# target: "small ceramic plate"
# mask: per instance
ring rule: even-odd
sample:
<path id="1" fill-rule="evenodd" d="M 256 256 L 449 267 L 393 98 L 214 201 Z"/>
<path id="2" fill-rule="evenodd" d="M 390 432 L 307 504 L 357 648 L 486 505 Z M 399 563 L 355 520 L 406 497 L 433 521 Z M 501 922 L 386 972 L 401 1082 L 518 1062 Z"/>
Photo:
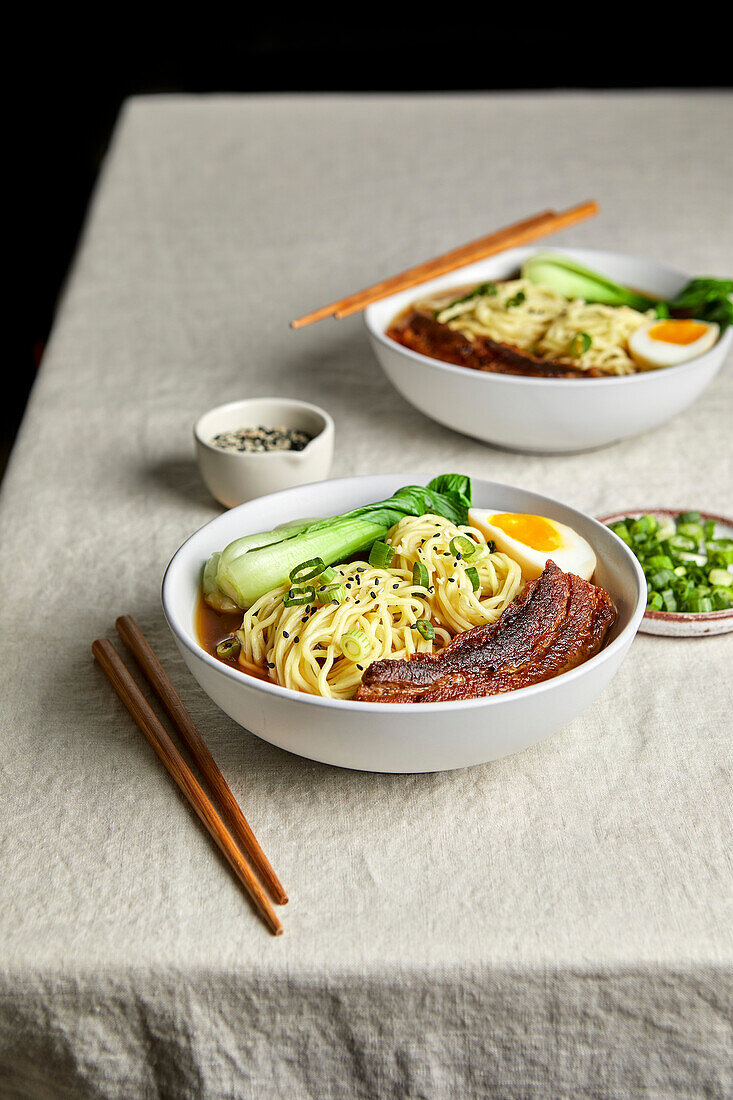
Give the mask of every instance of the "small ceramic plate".
<path id="1" fill-rule="evenodd" d="M 733 608 L 703 613 L 682 612 L 664 612 L 647 609 L 639 628 L 639 632 L 672 637 L 698 637 L 718 635 L 733 631 Z M 690 509 L 682 507 L 677 509 L 663 509 L 657 508 L 633 509 L 599 517 L 599 522 L 607 525 L 620 521 L 626 517 L 637 518 L 642 515 L 649 514 L 659 518 L 674 518 L 682 512 Z M 733 538 L 733 519 L 709 513 L 700 512 L 703 521 L 712 520 L 716 523 L 715 537 Z"/>

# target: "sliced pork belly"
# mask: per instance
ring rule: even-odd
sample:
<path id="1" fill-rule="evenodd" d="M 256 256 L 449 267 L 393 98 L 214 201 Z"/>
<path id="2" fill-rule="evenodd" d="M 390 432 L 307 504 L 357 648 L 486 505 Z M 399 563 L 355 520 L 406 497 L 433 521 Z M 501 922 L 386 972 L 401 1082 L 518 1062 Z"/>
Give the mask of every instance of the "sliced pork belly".
<path id="1" fill-rule="evenodd" d="M 417 654 L 409 660 L 382 660 L 374 662 L 365 670 L 357 697 L 361 701 L 410 703 L 465 699 L 502 693 L 543 681 L 581 664 L 600 650 L 616 617 L 616 608 L 604 590 L 572 574 L 564 573 L 550 560 L 540 577 L 531 582 L 495 623 L 474 628 L 457 635 L 445 649 L 434 655 Z"/>
<path id="2" fill-rule="evenodd" d="M 464 335 L 439 322 L 428 314 L 414 310 L 387 330 L 386 335 L 410 349 L 426 356 L 457 365 L 489 372 L 541 377 L 582 378 L 602 376 L 602 372 L 595 369 L 581 370 L 565 362 L 539 358 L 525 351 L 493 340 L 484 336 L 476 336 L 472 342 Z"/>

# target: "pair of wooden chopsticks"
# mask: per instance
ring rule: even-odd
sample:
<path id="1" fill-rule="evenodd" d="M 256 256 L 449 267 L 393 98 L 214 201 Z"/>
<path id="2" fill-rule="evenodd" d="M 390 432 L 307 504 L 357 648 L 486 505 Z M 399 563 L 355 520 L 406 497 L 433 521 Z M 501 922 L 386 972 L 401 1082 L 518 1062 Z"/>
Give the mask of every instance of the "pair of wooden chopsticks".
<path id="1" fill-rule="evenodd" d="M 92 653 L 136 723 L 204 825 L 246 890 L 267 925 L 276 936 L 282 934 L 282 924 L 242 852 L 246 851 L 277 904 L 285 904 L 289 899 L 203 739 L 146 638 L 132 617 L 125 615 L 116 620 L 117 631 L 132 653 L 219 802 L 229 823 L 230 830 L 225 824 L 114 647 L 108 639 L 97 639 L 92 645 Z"/>
<path id="2" fill-rule="evenodd" d="M 473 241 L 322 307 L 293 320 L 290 327 L 297 329 L 332 316 L 341 319 L 363 310 L 370 304 L 383 298 L 502 251 L 533 241 L 571 226 L 596 215 L 600 209 L 595 201 L 588 201 L 560 212 L 547 210 L 512 224 L 489 235 Z"/>

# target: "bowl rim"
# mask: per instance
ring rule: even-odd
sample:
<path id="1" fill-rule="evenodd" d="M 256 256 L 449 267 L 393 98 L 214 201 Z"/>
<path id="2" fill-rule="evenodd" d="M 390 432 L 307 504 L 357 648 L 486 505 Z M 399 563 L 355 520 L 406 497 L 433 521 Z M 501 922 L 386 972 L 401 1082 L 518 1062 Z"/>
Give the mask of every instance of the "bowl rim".
<path id="1" fill-rule="evenodd" d="M 325 409 L 310 402 L 294 398 L 272 397 L 265 395 L 258 397 L 254 397 L 235 400 L 214 406 L 199 415 L 193 424 L 193 433 L 196 443 L 210 453 L 235 460 L 260 461 L 285 456 L 290 460 L 296 459 L 302 461 L 313 444 L 335 431 L 334 420 Z M 322 420 L 322 426 L 316 435 L 299 451 L 290 450 L 263 452 L 252 452 L 228 450 L 214 445 L 201 432 L 200 424 L 213 413 L 226 412 L 237 407 L 250 405 L 258 402 L 265 402 L 283 407 L 297 407 L 316 414 Z"/>
<path id="2" fill-rule="evenodd" d="M 163 612 L 169 627 L 178 643 L 214 671 L 244 687 L 286 700 L 312 706 L 364 713 L 383 713 L 406 716 L 506 705 L 514 699 L 525 698 L 558 688 L 561 684 L 569 684 L 612 658 L 633 641 L 643 617 L 646 604 L 646 579 L 638 559 L 622 540 L 616 538 L 636 578 L 637 586 L 636 602 L 628 622 L 615 639 L 587 661 L 566 672 L 536 684 L 491 696 L 484 696 L 474 699 L 419 703 L 376 703 L 353 700 L 328 699 L 287 688 L 233 669 L 211 656 L 189 635 L 172 606 L 171 592 L 174 575 L 190 544 L 208 527 L 223 517 L 218 515 L 193 532 L 181 545 L 171 559 L 164 573 L 161 590 Z M 613 535 L 603 524 L 590 515 L 545 494 L 535 494 L 580 516 L 606 533 Z M 404 474 L 387 473 L 378 475 L 371 474 L 332 479 L 328 479 L 329 484 L 344 484 L 373 478 L 377 476 L 404 479 Z M 236 507 L 246 507 L 259 500 L 269 500 L 287 492 L 306 487 L 301 485 L 254 498 Z M 499 489 L 517 490 L 521 487 L 499 482 L 490 482 Z"/>
<path id="3" fill-rule="evenodd" d="M 733 608 L 724 609 L 708 612 L 662 612 L 655 609 L 647 608 L 643 617 L 653 621 L 685 624 L 711 622 L 720 622 L 733 617 Z M 626 517 L 634 517 L 648 514 L 674 517 L 690 509 L 650 508 L 642 509 L 632 508 L 621 511 L 605 514 L 597 520 L 606 527 Z M 733 527 L 733 519 L 714 513 L 705 512 L 698 509 L 703 520 L 710 520 Z"/>
<path id="4" fill-rule="evenodd" d="M 685 371 L 692 373 L 697 369 L 708 366 L 712 357 L 722 350 L 724 356 L 733 341 L 733 325 L 723 332 L 709 350 L 698 356 L 682 363 L 632 374 L 597 378 L 550 378 L 482 371 L 456 365 L 416 352 L 393 340 L 373 320 L 378 307 L 383 307 L 406 292 L 401 291 L 370 304 L 364 311 L 364 323 L 371 337 L 390 350 L 395 351 L 416 362 L 454 374 L 457 378 L 476 377 L 490 384 L 561 388 L 593 385 L 594 389 L 602 387 L 630 385 L 655 377 L 665 377 L 672 371 L 676 376 Z M 692 277 L 667 263 L 626 253 L 590 248 L 558 247 L 552 251 L 581 258 L 600 253 L 610 257 L 647 265 L 652 264 L 686 282 Z M 520 246 L 456 269 L 448 275 L 459 277 L 462 270 L 519 253 L 523 255 L 534 250 L 533 246 Z M 438 276 L 426 281 L 426 285 L 448 277 Z M 412 290 L 419 293 L 420 284 Z"/>

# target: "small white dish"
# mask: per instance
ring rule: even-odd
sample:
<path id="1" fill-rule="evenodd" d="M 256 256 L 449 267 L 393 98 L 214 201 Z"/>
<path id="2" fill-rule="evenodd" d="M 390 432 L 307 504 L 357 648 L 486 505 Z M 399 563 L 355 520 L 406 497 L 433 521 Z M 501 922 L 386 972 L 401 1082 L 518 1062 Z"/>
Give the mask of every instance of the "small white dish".
<path id="1" fill-rule="evenodd" d="M 660 636 L 684 638 L 717 636 L 726 633 L 733 632 L 733 609 L 726 609 L 709 612 L 663 612 L 647 608 L 638 632 Z M 667 519 L 674 518 L 688 508 L 670 509 L 648 508 L 646 509 L 633 509 L 599 517 L 599 522 L 608 525 L 618 522 L 627 517 L 637 518 L 643 515 L 651 515 L 657 518 Z M 701 512 L 702 521 L 713 521 L 716 525 L 716 537 L 733 538 L 733 520 L 719 515 Z"/>
<path id="2" fill-rule="evenodd" d="M 655 428 L 688 407 L 712 381 L 733 344 L 733 327 L 729 328 L 707 353 L 679 365 L 622 376 L 584 379 L 540 378 L 493 373 L 453 365 L 412 351 L 388 337 L 385 331 L 394 317 L 418 298 L 455 287 L 510 277 L 538 247 L 534 246 L 512 249 L 371 304 L 363 314 L 373 350 L 387 376 L 406 400 L 431 418 L 459 432 L 510 450 L 534 453 L 570 453 L 604 446 Z M 621 283 L 667 298 L 677 293 L 690 277 L 659 262 L 606 251 L 554 248 L 554 252 L 571 257 Z"/>
<path id="3" fill-rule="evenodd" d="M 334 444 L 334 423 L 329 414 L 318 406 L 299 400 L 266 397 L 235 401 L 211 409 L 197 420 L 193 428 L 198 465 L 205 484 L 217 501 L 230 508 L 253 498 L 302 484 L 325 479 L 330 471 Z M 283 427 L 305 431 L 314 438 L 300 451 L 243 452 L 221 448 L 212 443 L 212 438 L 221 433 L 259 426 L 270 428 Z"/>
<path id="4" fill-rule="evenodd" d="M 205 652 L 196 635 L 195 618 L 203 565 L 210 555 L 241 535 L 269 529 L 301 516 L 328 516 L 384 499 L 415 478 L 406 472 L 398 475 L 343 478 L 299 487 L 251 501 L 214 519 L 190 537 L 174 556 L 164 576 L 162 598 L 165 615 L 186 666 L 210 698 L 239 724 L 270 743 L 304 757 L 339 766 L 368 771 L 406 773 L 455 769 L 495 760 L 521 750 L 559 730 L 593 702 L 616 673 L 635 636 L 646 606 L 646 581 L 639 562 L 627 546 L 608 529 L 590 517 L 551 498 L 498 483 L 473 479 L 474 504 L 478 507 L 546 515 L 568 525 L 590 542 L 599 558 L 594 580 L 609 592 L 619 614 L 605 647 L 588 661 L 556 677 L 519 690 L 478 699 L 417 704 L 373 703 L 327 699 L 301 693 L 239 672 Z"/>

